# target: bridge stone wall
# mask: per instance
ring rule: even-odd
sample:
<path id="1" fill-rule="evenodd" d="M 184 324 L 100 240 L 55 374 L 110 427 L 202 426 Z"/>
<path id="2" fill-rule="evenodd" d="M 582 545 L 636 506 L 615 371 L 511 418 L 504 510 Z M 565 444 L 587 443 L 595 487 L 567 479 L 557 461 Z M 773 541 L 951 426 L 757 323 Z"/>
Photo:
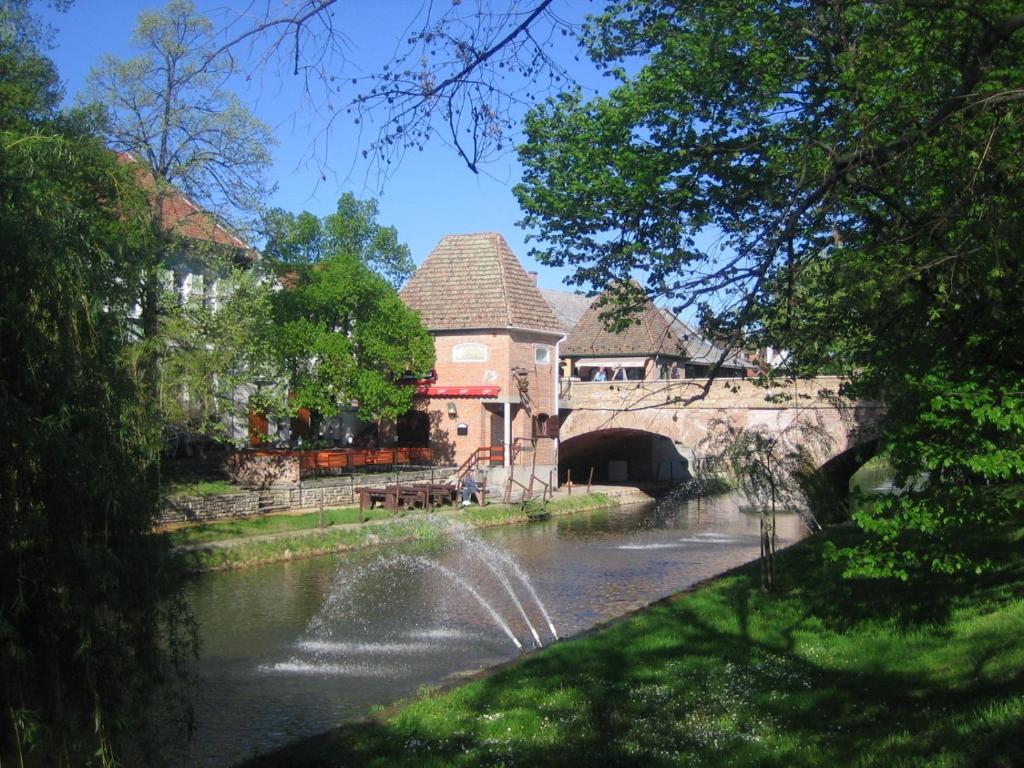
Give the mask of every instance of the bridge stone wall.
<path id="1" fill-rule="evenodd" d="M 799 419 L 809 420 L 823 427 L 832 444 L 817 456 L 821 463 L 874 436 L 880 406 L 873 402 L 854 402 L 839 396 L 841 377 L 819 377 L 770 388 L 758 387 L 753 381 L 738 379 L 717 379 L 709 384 L 707 379 L 594 382 L 563 381 L 561 443 L 586 434 L 610 430 L 636 430 L 660 435 L 672 440 L 682 452 L 691 458 L 715 420 L 727 419 L 735 426 L 748 428 L 761 425 L 781 431 Z M 697 399 L 706 387 L 706 396 Z"/>

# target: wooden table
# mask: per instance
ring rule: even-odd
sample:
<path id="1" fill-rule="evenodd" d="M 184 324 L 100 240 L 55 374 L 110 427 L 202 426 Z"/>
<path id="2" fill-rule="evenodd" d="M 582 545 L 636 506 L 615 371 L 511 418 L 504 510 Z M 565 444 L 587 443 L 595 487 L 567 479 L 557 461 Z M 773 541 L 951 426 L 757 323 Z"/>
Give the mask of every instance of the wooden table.
<path id="1" fill-rule="evenodd" d="M 408 485 L 367 486 L 355 487 L 353 491 L 359 495 L 359 521 L 364 522 L 366 509 L 374 509 L 379 502 L 388 510 L 395 511 L 402 504 L 412 507 L 418 504 L 425 509 L 437 505 L 454 503 L 456 489 L 449 483 L 413 483 Z"/>

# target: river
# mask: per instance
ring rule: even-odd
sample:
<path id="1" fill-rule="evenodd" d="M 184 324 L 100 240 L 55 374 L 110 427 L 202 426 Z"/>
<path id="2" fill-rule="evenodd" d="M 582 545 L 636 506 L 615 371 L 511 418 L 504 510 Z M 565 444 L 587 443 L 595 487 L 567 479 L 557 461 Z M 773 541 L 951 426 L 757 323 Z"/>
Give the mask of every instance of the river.
<path id="1" fill-rule="evenodd" d="M 190 594 L 202 638 L 194 740 L 182 764 L 220 768 L 366 714 L 372 707 L 385 705 L 456 676 L 514 658 L 520 653 L 517 643 L 527 649 L 552 642 L 552 626 L 560 637 L 567 637 L 758 557 L 758 516 L 744 513 L 734 495 L 711 499 L 621 507 L 467 534 L 450 530 L 435 542 L 356 552 L 202 576 L 191 585 Z M 806 535 L 800 519 L 792 515 L 779 516 L 778 537 L 781 547 Z"/>

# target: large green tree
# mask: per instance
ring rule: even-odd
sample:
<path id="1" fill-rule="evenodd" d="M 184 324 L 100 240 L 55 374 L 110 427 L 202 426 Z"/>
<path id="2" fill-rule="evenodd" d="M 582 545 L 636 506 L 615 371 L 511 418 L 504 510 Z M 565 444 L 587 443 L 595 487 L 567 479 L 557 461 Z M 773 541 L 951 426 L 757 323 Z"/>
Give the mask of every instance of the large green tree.
<path id="1" fill-rule="evenodd" d="M 378 238 L 351 237 L 349 233 L 367 232 L 367 225 L 386 232 L 385 241 L 395 241 L 395 229 L 378 227 L 373 217 L 367 218 L 368 208 L 346 195 L 339 203 L 338 211 L 321 221 L 307 212 L 294 216 L 279 211 L 267 219 L 266 258 L 276 263 L 283 289 L 273 295 L 272 325 L 268 329 L 269 349 L 286 370 L 290 409 L 306 408 L 328 415 L 354 402 L 362 420 L 392 420 L 412 407 L 413 388 L 400 381 L 409 375 L 424 376 L 434 365 L 434 342 L 416 313 L 406 307 L 391 284 L 371 268 L 380 253 Z M 407 256 L 406 246 L 390 253 Z"/>
<path id="2" fill-rule="evenodd" d="M 599 285 L 643 273 L 651 295 L 667 297 L 676 307 L 695 305 L 709 331 L 726 338 L 790 349 L 795 373 L 838 370 L 852 376 L 851 394 L 881 398 L 887 406 L 880 442 L 901 478 L 919 478 L 913 492 L 875 504 L 858 518 L 874 538 L 849 558 L 850 571 L 907 576 L 918 568 L 955 569 L 966 565 L 957 544 L 971 527 L 1020 513 L 995 482 L 1024 477 L 1024 402 L 1021 397 L 1022 242 L 1024 185 L 1018 150 L 1024 145 L 1024 14 L 1019 3 L 1004 1 L 900 3 L 743 0 L 679 5 L 661 0 L 631 0 L 612 4 L 588 29 L 587 50 L 617 83 L 604 98 L 567 93 L 535 110 L 528 119 L 524 182 L 517 189 L 529 225 L 553 247 L 541 255 L 549 264 L 575 266 L 577 281 Z"/>
<path id="3" fill-rule="evenodd" d="M 124 60 L 105 54 L 90 73 L 83 101 L 100 105 L 106 112 L 105 138 L 115 150 L 135 153 L 161 185 L 171 185 L 207 210 L 223 216 L 243 217 L 261 211 L 269 189 L 265 174 L 271 162 L 269 150 L 276 142 L 268 126 L 253 115 L 230 89 L 231 78 L 240 75 L 232 57 L 217 52 L 212 22 L 197 12 L 191 0 L 172 0 L 163 10 L 141 12 L 132 40 L 139 55 Z"/>
<path id="4" fill-rule="evenodd" d="M 0 763 L 7 764 L 83 765 L 148 764 L 167 746 L 152 725 L 181 726 L 186 704 L 168 688 L 196 642 L 169 551 L 151 532 L 158 506 L 155 468 L 159 445 L 147 395 L 139 387 L 124 347 L 130 340 L 129 316 L 152 243 L 145 218 L 146 198 L 101 142 L 74 129 L 77 119 L 54 114 L 57 80 L 51 64 L 27 41 L 5 35 L 15 21 L 0 7 L 0 64 L 5 74 L 3 93 L 20 93 L 24 98 L 0 102 L 0 440 Z M 160 717 L 150 719 L 157 704 Z"/>

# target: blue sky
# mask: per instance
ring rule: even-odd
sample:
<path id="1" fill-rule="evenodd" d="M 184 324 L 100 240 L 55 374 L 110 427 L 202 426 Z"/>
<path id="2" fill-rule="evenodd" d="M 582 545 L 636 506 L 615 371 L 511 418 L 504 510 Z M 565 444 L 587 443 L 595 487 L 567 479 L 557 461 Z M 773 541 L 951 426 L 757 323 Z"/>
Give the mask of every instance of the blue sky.
<path id="1" fill-rule="evenodd" d="M 483 168 L 483 173 L 473 174 L 451 150 L 437 141 L 428 145 L 425 151 L 408 153 L 380 192 L 376 177 L 361 158 L 359 138 L 350 125 L 335 124 L 330 134 L 330 150 L 311 156 L 311 148 L 323 130 L 323 118 L 302 103 L 302 88 L 297 79 L 274 68 L 254 71 L 244 90 L 237 93 L 258 116 L 273 127 L 280 143 L 274 150 L 275 164 L 270 175 L 279 187 L 270 204 L 295 212 L 307 210 L 321 216 L 332 211 L 340 194 L 350 192 L 361 198 L 378 197 L 381 223 L 397 227 L 400 240 L 408 244 L 418 264 L 445 234 L 493 231 L 503 234 L 526 269 L 538 271 L 540 287 L 569 289 L 561 283 L 567 271 L 541 266 L 527 256 L 526 233 L 514 224 L 522 215 L 511 189 L 521 175 L 514 154 Z M 163 3 L 140 0 L 77 0 L 66 13 L 45 12 L 56 33 L 49 55 L 56 63 L 70 99 L 83 87 L 87 73 L 101 54 L 109 53 L 125 59 L 134 53 L 129 44 L 139 11 L 161 7 Z M 395 49 L 404 26 L 419 6 L 418 0 L 342 0 L 337 6 L 341 15 L 338 25 L 349 36 L 347 53 L 353 65 L 368 71 Z M 259 5 L 246 0 L 197 0 L 196 4 L 216 22 L 232 9 Z M 561 0 L 560 15 L 580 18 L 593 7 L 584 0 Z M 600 78 L 589 72 L 589 86 L 600 87 Z"/>

